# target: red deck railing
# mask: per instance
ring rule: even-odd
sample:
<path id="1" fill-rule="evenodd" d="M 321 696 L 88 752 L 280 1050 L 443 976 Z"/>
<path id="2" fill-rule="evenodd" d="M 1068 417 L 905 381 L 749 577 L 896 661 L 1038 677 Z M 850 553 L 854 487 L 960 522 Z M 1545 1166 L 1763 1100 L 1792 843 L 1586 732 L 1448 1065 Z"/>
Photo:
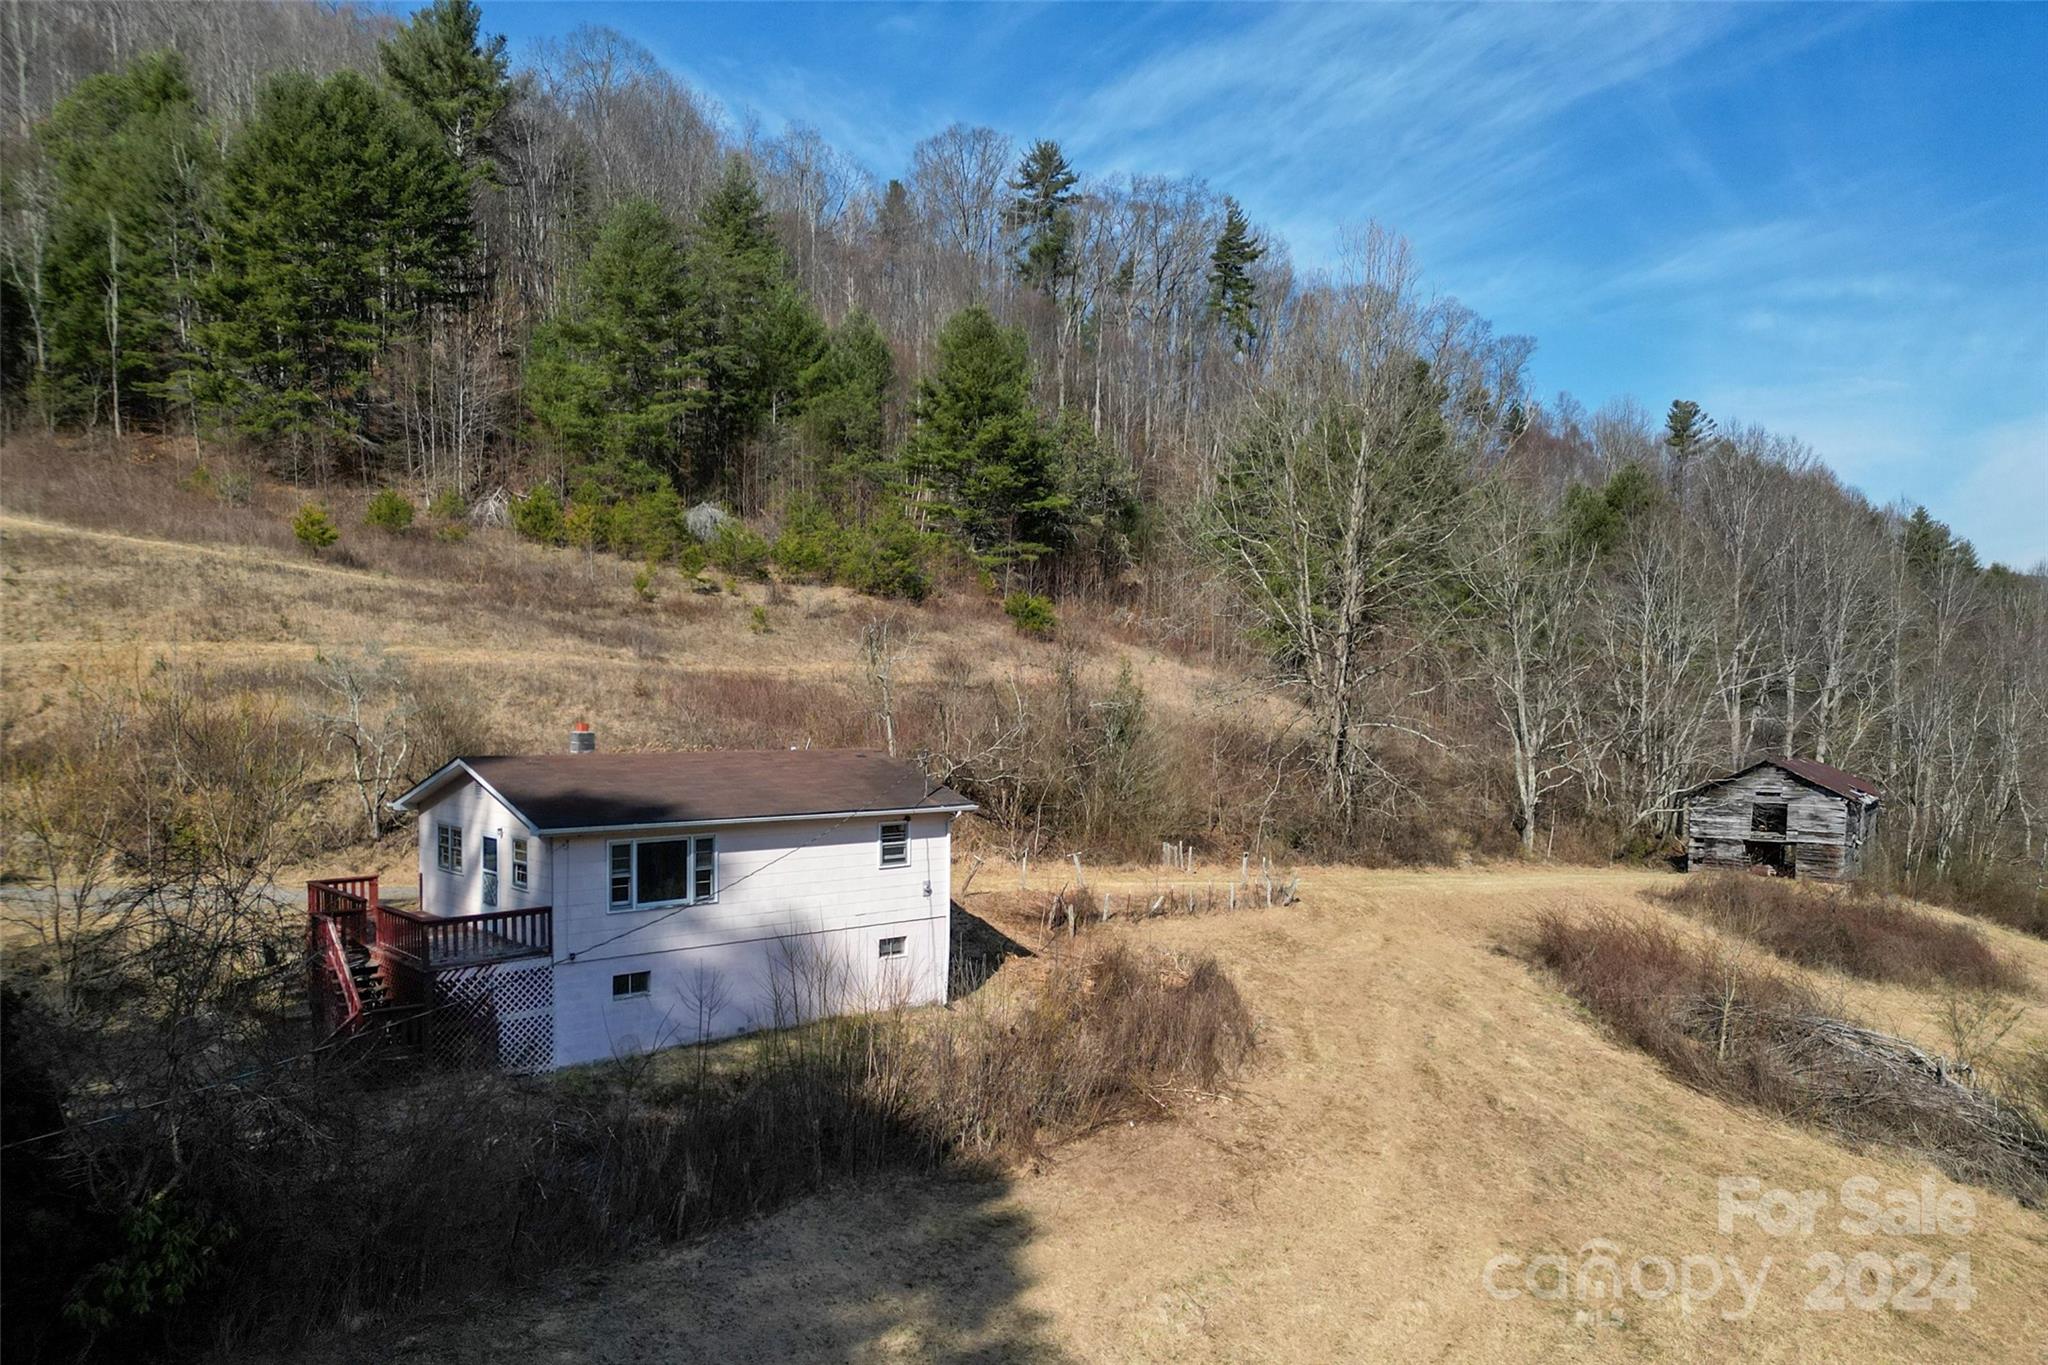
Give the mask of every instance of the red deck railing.
<path id="1" fill-rule="evenodd" d="M 437 917 L 389 906 L 375 906 L 375 939 L 380 946 L 402 954 L 423 965 L 432 966 L 552 953 L 552 914 L 550 906 L 505 910 L 465 916 Z"/>
<path id="2" fill-rule="evenodd" d="M 316 921 L 321 950 L 327 967 L 338 984 L 343 1017 L 334 1023 L 331 1032 L 353 1026 L 364 1015 L 364 1006 L 348 961 L 340 928 L 334 918 L 329 917 Z"/>
<path id="3" fill-rule="evenodd" d="M 474 996 L 476 973 L 490 973 L 495 964 L 549 957 L 554 949 L 550 906 L 441 917 L 382 903 L 375 875 L 317 880 L 308 883 L 309 974 L 315 1017 L 334 1036 L 373 1024 L 377 1035 L 412 1056 L 496 1057 L 499 1041 L 492 996 Z M 372 1015 L 351 971 L 351 953 L 359 971 L 363 952 L 374 966 L 382 1006 Z"/>
<path id="4" fill-rule="evenodd" d="M 552 907 L 533 907 L 459 916 L 435 916 L 381 903 L 377 876 L 322 879 L 308 883 L 308 914 L 333 923 L 344 946 L 367 946 L 379 954 L 398 954 L 426 967 L 549 954 L 552 950 Z"/>

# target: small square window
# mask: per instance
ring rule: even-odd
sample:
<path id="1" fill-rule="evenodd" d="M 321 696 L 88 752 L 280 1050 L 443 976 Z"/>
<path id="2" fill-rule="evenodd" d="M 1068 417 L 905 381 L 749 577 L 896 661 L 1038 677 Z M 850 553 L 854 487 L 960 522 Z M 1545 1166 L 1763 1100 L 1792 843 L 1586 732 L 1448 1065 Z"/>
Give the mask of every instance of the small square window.
<path id="1" fill-rule="evenodd" d="M 614 999 L 622 999 L 647 996 L 649 992 L 650 978 L 649 970 L 615 974 L 612 979 L 612 995 Z"/>
<path id="2" fill-rule="evenodd" d="M 909 865 L 909 826 L 907 822 L 889 822 L 881 824 L 880 835 L 880 861 L 882 867 L 901 867 Z"/>
<path id="3" fill-rule="evenodd" d="M 878 956 L 883 959 L 901 958 L 906 955 L 907 940 L 905 935 L 881 938 L 878 945 Z"/>

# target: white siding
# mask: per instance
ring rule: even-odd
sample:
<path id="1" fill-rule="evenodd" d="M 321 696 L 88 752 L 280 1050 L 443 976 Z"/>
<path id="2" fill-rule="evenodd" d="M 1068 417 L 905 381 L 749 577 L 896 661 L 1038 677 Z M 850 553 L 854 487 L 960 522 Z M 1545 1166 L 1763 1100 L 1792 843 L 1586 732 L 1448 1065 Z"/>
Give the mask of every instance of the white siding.
<path id="1" fill-rule="evenodd" d="M 550 904 L 547 842 L 535 836 L 510 810 L 479 785 L 467 778 L 451 783 L 441 797 L 418 817 L 421 911 L 430 915 L 449 916 L 483 913 L 482 837 L 495 835 L 499 844 L 499 910 L 531 908 Z M 443 823 L 459 824 L 463 832 L 463 867 L 460 875 L 441 871 L 438 866 L 436 826 Z M 524 892 L 514 888 L 512 872 L 512 839 L 521 836 L 529 840 L 530 884 Z"/>
<path id="2" fill-rule="evenodd" d="M 609 907 L 609 835 L 552 840 L 550 863 L 555 870 L 556 1065 L 565 1065 L 788 1023 L 799 1013 L 944 1002 L 950 970 L 950 816 L 913 816 L 908 867 L 880 867 L 880 818 L 778 822 L 704 829 L 717 838 L 719 898 L 714 903 L 614 913 Z M 612 976 L 645 970 L 650 977 L 647 997 L 613 1000 Z M 886 960 L 878 954 L 882 938 L 905 937 L 905 956 Z M 683 831 L 649 830 L 641 837 L 666 837 Z"/>
<path id="3" fill-rule="evenodd" d="M 422 911 L 439 916 L 482 913 L 482 836 L 493 833 L 500 841 L 500 910 L 552 905 L 555 954 L 553 1064 L 569 1065 L 793 1022 L 792 1014 L 945 1002 L 950 974 L 950 815 L 938 813 L 911 816 L 908 866 L 881 866 L 880 817 L 782 821 L 693 829 L 653 829 L 551 839 L 536 838 L 511 811 L 475 782 L 463 778 L 419 816 Z M 615 838 L 699 836 L 716 837 L 718 895 L 714 903 L 614 912 L 609 905 L 609 847 Z M 463 872 L 447 874 L 437 867 L 435 826 L 444 821 L 463 827 Z M 512 838 L 530 838 L 531 885 L 523 894 L 512 887 Z M 643 998 L 612 999 L 613 975 L 648 971 L 650 992 Z M 903 957 L 882 959 L 879 943 L 894 936 L 906 939 Z"/>

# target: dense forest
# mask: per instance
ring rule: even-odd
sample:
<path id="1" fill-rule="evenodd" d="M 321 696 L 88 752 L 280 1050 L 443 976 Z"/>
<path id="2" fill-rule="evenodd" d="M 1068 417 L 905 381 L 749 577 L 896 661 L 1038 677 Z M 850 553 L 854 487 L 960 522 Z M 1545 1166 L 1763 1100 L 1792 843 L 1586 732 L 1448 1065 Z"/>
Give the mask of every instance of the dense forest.
<path id="1" fill-rule="evenodd" d="M 2040 574 L 1990 564 L 1922 509 L 1871 506 L 1798 441 L 1673 401 L 1662 418 L 1628 402 L 1595 411 L 1525 390 L 1532 345 L 1430 290 L 1398 235 L 1362 226 L 1333 270 L 1304 270 L 1225 193 L 1192 179 L 1092 176 L 1057 145 L 955 124 L 922 141 L 898 177 L 879 179 L 808 130 L 737 127 L 624 34 L 585 25 L 514 59 L 467 0 L 442 0 L 407 17 L 314 4 L 127 3 L 5 5 L 3 351 L 6 428 L 171 443 L 203 467 L 249 461 L 307 491 L 302 540 L 332 539 L 316 503 L 323 487 L 375 487 L 386 524 L 495 522 L 572 551 L 833 582 L 877 596 L 923 597 L 942 583 L 1007 599 L 1022 626 L 1052 632 L 1061 615 L 1118 612 L 1161 645 L 1246 671 L 1299 708 L 1271 776 L 1313 792 L 1319 821 L 1287 832 L 1295 844 L 1341 855 L 1389 813 L 1458 800 L 1530 852 L 1558 821 L 1642 852 L 1670 831 L 1674 790 L 1757 751 L 1792 751 L 1874 775 L 1888 789 L 1891 868 L 1943 880 L 2048 868 L 2048 590 Z"/>

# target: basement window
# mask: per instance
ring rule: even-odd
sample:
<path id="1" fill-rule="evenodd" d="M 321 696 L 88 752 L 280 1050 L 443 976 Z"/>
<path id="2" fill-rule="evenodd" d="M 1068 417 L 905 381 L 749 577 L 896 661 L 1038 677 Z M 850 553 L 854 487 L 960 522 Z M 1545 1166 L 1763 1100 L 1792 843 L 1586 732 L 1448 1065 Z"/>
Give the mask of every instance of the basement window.
<path id="1" fill-rule="evenodd" d="M 437 847 L 437 866 L 442 871 L 458 874 L 462 872 L 462 828 L 458 825 L 436 823 Z"/>
<path id="2" fill-rule="evenodd" d="M 612 981 L 612 995 L 615 1000 L 648 996 L 650 987 L 650 971 L 643 970 L 613 975 Z"/>
<path id="3" fill-rule="evenodd" d="M 880 866 L 885 867 L 903 867 L 909 865 L 908 822 L 884 822 L 880 828 Z"/>
<path id="4" fill-rule="evenodd" d="M 882 959 L 893 959 L 902 958 L 906 955 L 907 941 L 906 935 L 881 938 L 878 944 L 878 956 Z"/>

